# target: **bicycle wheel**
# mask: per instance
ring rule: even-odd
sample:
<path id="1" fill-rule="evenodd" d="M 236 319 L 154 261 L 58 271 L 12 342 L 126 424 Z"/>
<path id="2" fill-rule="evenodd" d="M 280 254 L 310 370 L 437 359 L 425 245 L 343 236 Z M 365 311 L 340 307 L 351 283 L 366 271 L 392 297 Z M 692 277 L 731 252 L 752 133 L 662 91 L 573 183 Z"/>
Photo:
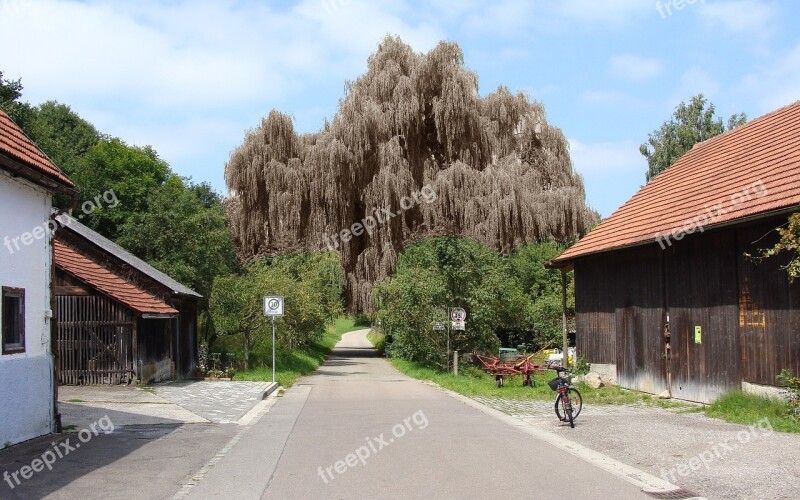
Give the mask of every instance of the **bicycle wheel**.
<path id="1" fill-rule="evenodd" d="M 572 420 L 576 419 L 582 410 L 582 397 L 578 390 L 574 388 L 568 388 L 568 396 L 571 404 L 572 412 Z M 561 421 L 567 421 L 567 414 L 561 407 L 561 395 L 559 394 L 556 400 L 555 410 L 557 415 Z"/>
<path id="2" fill-rule="evenodd" d="M 570 426 L 574 428 L 574 419 L 572 409 L 570 403 L 569 397 L 565 394 L 559 393 L 556 400 L 556 405 L 555 410 L 558 417 L 560 421 L 565 422 L 569 422 Z"/>
<path id="3" fill-rule="evenodd" d="M 581 412 L 582 408 L 582 397 L 579 391 L 574 388 L 570 388 L 568 392 L 572 407 L 573 413 L 573 419 L 576 419 Z"/>

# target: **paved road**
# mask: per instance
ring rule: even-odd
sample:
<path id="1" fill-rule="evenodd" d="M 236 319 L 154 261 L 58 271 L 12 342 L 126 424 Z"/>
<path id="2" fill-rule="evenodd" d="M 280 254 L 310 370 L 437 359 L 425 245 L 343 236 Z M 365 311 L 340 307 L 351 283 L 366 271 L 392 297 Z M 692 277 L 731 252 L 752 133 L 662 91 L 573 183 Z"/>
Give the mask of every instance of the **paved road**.
<path id="1" fill-rule="evenodd" d="M 539 439 L 516 427 L 436 388 L 402 375 L 383 359 L 376 357 L 363 331 L 346 334 L 326 363 L 316 372 L 290 389 L 261 420 L 248 429 L 242 436 L 188 493 L 191 498 L 343 498 L 570 498 L 654 498 L 643 493 L 639 487 L 564 450 L 570 447 Z"/>

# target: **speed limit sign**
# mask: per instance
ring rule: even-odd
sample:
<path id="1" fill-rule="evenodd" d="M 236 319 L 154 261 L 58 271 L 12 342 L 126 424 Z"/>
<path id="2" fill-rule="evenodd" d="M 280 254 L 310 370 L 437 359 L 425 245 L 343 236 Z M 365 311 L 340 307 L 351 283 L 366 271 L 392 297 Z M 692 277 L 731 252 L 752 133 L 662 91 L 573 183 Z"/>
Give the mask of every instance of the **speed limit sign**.
<path id="1" fill-rule="evenodd" d="M 264 296 L 264 314 L 267 316 L 284 316 L 284 297 L 280 296 Z"/>
<path id="2" fill-rule="evenodd" d="M 466 320 L 467 313 L 462 307 L 458 307 L 451 310 L 451 320 L 455 322 L 462 322 Z"/>

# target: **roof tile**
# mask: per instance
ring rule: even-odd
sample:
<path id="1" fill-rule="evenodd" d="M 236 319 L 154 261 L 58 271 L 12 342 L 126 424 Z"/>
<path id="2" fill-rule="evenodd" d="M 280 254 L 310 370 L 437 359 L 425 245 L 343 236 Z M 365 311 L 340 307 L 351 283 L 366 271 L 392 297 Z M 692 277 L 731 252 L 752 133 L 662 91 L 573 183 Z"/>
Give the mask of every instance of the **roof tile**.
<path id="1" fill-rule="evenodd" d="M 555 263 L 568 261 L 578 257 L 656 241 L 658 235 L 668 235 L 684 226 L 691 231 L 695 223 L 707 228 L 738 220 L 800 205 L 800 101 L 753 120 L 746 124 L 696 145 L 673 165 L 645 186 L 609 217 L 583 238 L 555 259 Z"/>
<path id="2" fill-rule="evenodd" d="M 61 184 L 71 188 L 75 187 L 74 183 L 68 178 L 22 130 L 4 111 L 0 110 L 0 153 L 7 155 L 23 163 L 33 169 L 57 181 Z"/>
<path id="3" fill-rule="evenodd" d="M 139 314 L 149 314 L 172 315 L 177 314 L 178 311 L 159 299 L 130 283 L 57 240 L 53 240 L 56 266 L 130 308 Z"/>

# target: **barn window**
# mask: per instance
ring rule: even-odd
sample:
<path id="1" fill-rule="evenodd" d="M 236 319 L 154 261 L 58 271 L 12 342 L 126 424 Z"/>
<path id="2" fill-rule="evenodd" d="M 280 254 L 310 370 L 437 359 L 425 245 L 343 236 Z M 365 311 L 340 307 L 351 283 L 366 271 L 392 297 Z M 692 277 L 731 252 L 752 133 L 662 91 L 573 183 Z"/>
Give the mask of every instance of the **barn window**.
<path id="1" fill-rule="evenodd" d="M 2 316 L 0 319 L 0 328 L 2 328 L 2 354 L 11 354 L 25 352 L 25 289 L 6 287 L 2 287 Z"/>

